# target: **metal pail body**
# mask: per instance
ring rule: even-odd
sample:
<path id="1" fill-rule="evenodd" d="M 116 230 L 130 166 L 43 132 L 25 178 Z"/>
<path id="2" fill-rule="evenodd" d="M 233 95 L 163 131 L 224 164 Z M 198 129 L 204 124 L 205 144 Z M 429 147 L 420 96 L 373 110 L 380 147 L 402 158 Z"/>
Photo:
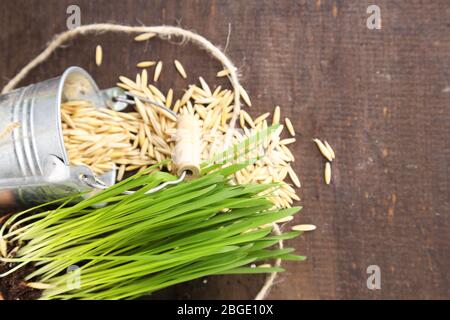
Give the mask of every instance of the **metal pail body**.
<path id="1" fill-rule="evenodd" d="M 6 128 L 12 127 L 13 129 L 6 132 L 0 139 L 0 206 L 19 205 L 30 205 L 43 203 L 84 191 L 89 191 L 92 187 L 86 183 L 86 177 L 95 177 L 94 173 L 86 166 L 70 166 L 68 157 L 65 149 L 61 125 L 60 106 L 62 102 L 73 100 L 89 100 L 97 107 L 101 108 L 105 106 L 102 96 L 96 84 L 87 72 L 77 67 L 71 67 L 65 71 L 62 76 L 18 89 L 0 97 L 0 132 Z M 108 186 L 113 185 L 115 178 L 115 169 L 99 178 Z M 10 124 L 18 124 L 14 128 Z"/>

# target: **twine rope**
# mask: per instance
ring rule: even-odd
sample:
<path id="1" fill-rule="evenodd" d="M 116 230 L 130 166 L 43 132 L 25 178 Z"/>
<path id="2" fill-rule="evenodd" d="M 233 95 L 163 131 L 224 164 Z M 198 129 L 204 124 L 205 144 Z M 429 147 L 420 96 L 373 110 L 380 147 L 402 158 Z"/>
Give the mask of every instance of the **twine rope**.
<path id="1" fill-rule="evenodd" d="M 23 80 L 30 71 L 43 62 L 47 60 L 54 51 L 68 41 L 80 35 L 92 33 L 113 32 L 136 33 L 147 33 L 149 32 L 156 33 L 161 39 L 169 41 L 174 36 L 182 38 L 181 44 L 190 41 L 206 51 L 211 55 L 222 63 L 224 67 L 230 71 L 229 78 L 234 90 L 234 103 L 233 114 L 230 122 L 230 126 L 226 133 L 224 148 L 230 147 L 232 136 L 240 110 L 240 85 L 237 73 L 237 69 L 227 56 L 216 46 L 211 43 L 210 41 L 196 33 L 179 27 L 171 26 L 132 26 L 104 23 L 100 24 L 94 24 L 86 25 L 71 29 L 57 35 L 53 38 L 44 50 L 24 67 L 11 79 L 3 89 L 1 93 L 4 94 L 9 92 L 18 85 L 19 82 Z"/>
<path id="2" fill-rule="evenodd" d="M 0 94 L 6 94 L 15 88 L 29 73 L 33 69 L 48 59 L 54 51 L 70 40 L 75 38 L 80 35 L 84 35 L 92 33 L 96 34 L 105 32 L 142 33 L 155 33 L 162 39 L 171 42 L 171 37 L 181 37 L 181 45 L 189 41 L 201 48 L 222 63 L 225 68 L 229 70 L 229 79 L 234 91 L 234 105 L 232 117 L 230 121 L 230 125 L 226 133 L 225 142 L 225 148 L 230 145 L 232 136 L 240 111 L 240 86 L 236 67 L 226 55 L 216 46 L 202 36 L 193 32 L 179 27 L 163 25 L 164 26 L 133 26 L 103 23 L 82 26 L 68 30 L 57 35 L 47 44 L 46 48 L 19 71 L 6 85 L 2 90 Z M 256 296 L 254 300 L 262 300 L 266 297 L 274 283 L 278 272 L 272 272 L 267 277 L 262 287 Z M 274 223 L 273 226 L 275 235 L 281 234 L 278 224 Z M 281 259 L 276 259 L 275 266 L 278 267 L 281 265 Z M 283 249 L 283 241 L 279 240 L 279 247 Z"/>

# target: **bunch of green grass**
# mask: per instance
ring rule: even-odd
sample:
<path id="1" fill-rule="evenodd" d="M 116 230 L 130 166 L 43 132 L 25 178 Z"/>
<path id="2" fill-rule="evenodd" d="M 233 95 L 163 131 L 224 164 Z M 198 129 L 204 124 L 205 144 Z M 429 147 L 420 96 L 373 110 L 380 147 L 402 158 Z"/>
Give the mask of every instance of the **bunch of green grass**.
<path id="1" fill-rule="evenodd" d="M 17 266 L 1 276 L 6 275 L 32 262 L 34 269 L 24 280 L 44 284 L 47 288 L 42 293 L 42 299 L 129 299 L 141 296 L 175 284 L 210 275 L 244 273 L 257 273 L 282 271 L 281 267 L 253 268 L 248 265 L 264 260 L 276 258 L 301 261 L 304 257 L 292 254 L 293 249 L 277 249 L 273 247 L 278 241 L 298 236 L 301 232 L 290 232 L 273 236 L 271 223 L 299 212 L 300 208 L 274 209 L 272 203 L 261 194 L 277 186 L 272 184 L 262 185 L 230 185 L 229 175 L 243 168 L 246 164 L 232 164 L 224 168 L 212 162 L 204 166 L 204 172 L 210 172 L 197 179 L 172 186 L 152 194 L 146 194 L 147 191 L 164 182 L 176 179 L 173 175 L 162 172 L 149 173 L 154 167 L 135 175 L 112 187 L 74 205 L 70 205 L 72 198 L 62 199 L 58 208 L 30 215 L 26 211 L 10 218 L 1 228 L 0 236 L 7 241 L 22 244 L 14 258 L 2 258 L 2 262 L 15 262 Z M 73 265 L 79 266 L 79 287 L 71 285 L 74 274 L 65 272 Z M 101 203 L 105 205 L 101 209 L 92 206 Z M 131 190 L 137 190 L 132 194 L 122 194 Z"/>

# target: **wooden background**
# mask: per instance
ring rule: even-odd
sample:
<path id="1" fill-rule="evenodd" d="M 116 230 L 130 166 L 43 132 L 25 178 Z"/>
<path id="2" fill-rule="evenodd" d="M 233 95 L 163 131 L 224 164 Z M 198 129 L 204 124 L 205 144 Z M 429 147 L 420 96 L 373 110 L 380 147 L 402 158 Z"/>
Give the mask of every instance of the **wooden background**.
<path id="1" fill-rule="evenodd" d="M 224 48 L 230 24 L 231 31 L 227 53 L 240 68 L 243 82 L 251 96 L 254 106 L 250 111 L 254 116 L 270 110 L 278 103 L 284 115 L 291 117 L 298 132 L 295 168 L 304 183 L 300 191 L 304 208 L 295 223 L 314 223 L 319 229 L 288 243 L 309 257 L 305 263 L 285 263 L 287 271 L 280 276 L 269 297 L 273 299 L 414 299 L 450 299 L 450 63 L 450 5 L 448 1 L 315 0 L 311 1 L 158 1 L 17 0 L 1 2 L 0 25 L 0 87 L 41 50 L 54 34 L 66 30 L 66 9 L 69 4 L 79 4 L 83 24 L 102 22 L 155 25 L 176 24 L 196 31 Z M 166 65 L 159 83 L 163 88 L 176 87 L 179 93 L 189 83 L 176 75 L 172 62 L 175 57 L 184 63 L 192 83 L 201 74 L 212 84 L 226 84 L 214 77 L 221 65 L 190 45 L 180 47 L 156 39 L 148 46 L 134 43 L 131 36 L 105 34 L 95 37 L 82 37 L 70 43 L 29 75 L 23 85 L 59 75 L 67 66 L 76 65 L 86 68 L 103 88 L 114 85 L 119 74 L 134 75 L 136 62 L 142 59 L 162 59 Z M 236 276 L 203 279 L 174 287 L 156 294 L 156 298 L 252 298 L 262 283 L 262 277 Z M 332 185 L 326 186 L 322 179 L 324 162 L 312 141 L 313 137 L 325 138 L 335 147 L 337 158 L 333 165 Z M 366 27 L 367 7 L 375 3 L 381 7 L 382 30 L 370 30 Z M 366 288 L 366 267 L 377 264 L 381 269 L 381 290 L 371 291 Z M 97 43 L 104 47 L 104 65 L 100 68 L 94 67 L 94 50 Z"/>

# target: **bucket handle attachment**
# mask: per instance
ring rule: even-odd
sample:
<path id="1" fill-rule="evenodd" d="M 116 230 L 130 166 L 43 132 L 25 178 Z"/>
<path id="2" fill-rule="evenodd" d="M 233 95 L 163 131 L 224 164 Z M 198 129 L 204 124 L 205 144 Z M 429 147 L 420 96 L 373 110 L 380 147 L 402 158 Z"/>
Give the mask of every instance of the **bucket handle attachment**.
<path id="1" fill-rule="evenodd" d="M 80 173 L 78 177 L 79 180 L 91 188 L 103 190 L 108 188 L 105 183 L 98 178 L 94 175 L 89 175 L 84 173 Z"/>

